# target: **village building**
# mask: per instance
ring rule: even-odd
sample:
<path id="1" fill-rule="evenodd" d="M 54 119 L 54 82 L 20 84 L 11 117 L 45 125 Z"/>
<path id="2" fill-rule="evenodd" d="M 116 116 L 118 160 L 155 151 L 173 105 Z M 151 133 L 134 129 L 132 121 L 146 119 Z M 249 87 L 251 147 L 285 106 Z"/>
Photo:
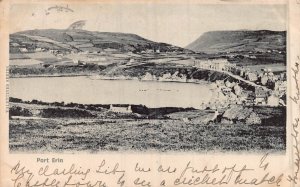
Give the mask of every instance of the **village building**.
<path id="1" fill-rule="evenodd" d="M 271 89 L 275 90 L 275 81 L 274 81 L 270 79 L 269 78 L 266 84 L 267 87 Z"/>
<path id="2" fill-rule="evenodd" d="M 261 83 L 262 85 L 266 85 L 269 79 L 268 76 L 264 75 L 261 77 Z"/>
<path id="3" fill-rule="evenodd" d="M 236 84 L 235 82 L 230 82 L 228 79 L 225 83 L 225 86 L 229 88 L 233 88 Z"/>
<path id="4" fill-rule="evenodd" d="M 241 94 L 242 90 L 242 88 L 237 84 L 233 87 L 235 94 L 239 96 Z"/>
<path id="5" fill-rule="evenodd" d="M 131 108 L 131 105 L 127 106 L 113 106 L 111 103 L 110 108 L 110 110 L 117 113 L 132 113 L 133 112 Z"/>
<path id="6" fill-rule="evenodd" d="M 228 71 L 231 66 L 227 59 L 219 58 L 221 59 L 213 59 L 201 60 L 203 59 L 195 60 L 194 62 L 194 66 L 199 68 L 208 69 L 216 70 L 221 71 Z"/>
<path id="7" fill-rule="evenodd" d="M 74 64 L 78 64 L 79 60 L 77 59 L 72 59 L 72 60 Z"/>
<path id="8" fill-rule="evenodd" d="M 279 75 L 280 79 L 281 80 L 283 81 L 286 80 L 286 73 L 280 73 L 280 77 Z"/>
<path id="9" fill-rule="evenodd" d="M 250 81 L 254 82 L 258 80 L 258 78 L 257 74 L 253 72 L 249 72 L 248 74 L 247 72 L 246 79 L 248 79 Z"/>
<path id="10" fill-rule="evenodd" d="M 224 88 L 221 88 L 223 94 L 225 95 L 229 95 L 230 94 L 232 89 L 227 87 L 222 87 Z"/>
<path id="11" fill-rule="evenodd" d="M 243 91 L 238 95 L 240 96 L 238 96 L 241 101 L 245 103 L 247 99 L 249 94 L 247 93 L 249 92 Z"/>
<path id="12" fill-rule="evenodd" d="M 16 47 L 21 46 L 17 43 L 10 43 L 11 46 Z"/>
<path id="13" fill-rule="evenodd" d="M 36 48 L 35 47 L 35 52 L 41 52 L 42 50 L 42 48 L 38 48 L 40 47 Z"/>
<path id="14" fill-rule="evenodd" d="M 19 48 L 21 52 L 28 52 L 28 49 L 26 48 Z"/>
<path id="15" fill-rule="evenodd" d="M 152 81 L 153 79 L 153 75 L 151 73 L 147 72 L 146 73 L 142 78 L 141 80 L 148 81 Z"/>
<path id="16" fill-rule="evenodd" d="M 263 89 L 264 88 L 259 87 L 255 89 L 255 104 L 258 105 L 266 105 L 267 103 L 268 92 Z"/>
<path id="17" fill-rule="evenodd" d="M 244 103 L 245 103 L 245 105 L 249 106 L 253 106 L 255 101 L 255 96 L 253 94 L 249 94 L 246 99 Z"/>
<path id="18" fill-rule="evenodd" d="M 173 79 L 177 79 L 178 77 L 179 72 L 177 71 L 170 77 Z"/>
<path id="19" fill-rule="evenodd" d="M 216 122 L 217 118 L 219 114 L 218 110 L 215 110 L 214 114 L 210 120 L 210 121 L 215 122 Z"/>
<path id="20" fill-rule="evenodd" d="M 241 67 L 239 75 L 240 77 L 244 77 L 245 75 L 245 70 L 246 69 L 242 68 Z"/>
<path id="21" fill-rule="evenodd" d="M 130 58 L 129 63 L 134 63 L 135 61 L 135 59 L 134 58 Z"/>
<path id="22" fill-rule="evenodd" d="M 79 60 L 77 64 L 79 65 L 77 66 L 81 66 L 81 67 L 87 64 L 86 62 L 82 61 Z"/>
<path id="23" fill-rule="evenodd" d="M 152 49 L 146 49 L 146 51 L 144 52 L 149 53 L 154 53 L 154 50 Z"/>
<path id="24" fill-rule="evenodd" d="M 267 102 L 268 105 L 271 106 L 278 106 L 279 104 L 279 97 L 278 97 L 273 94 L 269 96 Z"/>
<path id="25" fill-rule="evenodd" d="M 172 75 L 169 73 L 165 73 L 165 75 L 164 73 L 162 77 L 159 77 L 159 80 L 162 81 L 170 80 Z"/>
<path id="26" fill-rule="evenodd" d="M 285 92 L 287 88 L 287 81 L 276 81 L 274 86 L 274 90 L 276 90 L 280 92 L 281 93 L 285 93 Z"/>
<path id="27" fill-rule="evenodd" d="M 237 95 L 236 95 L 232 92 L 231 91 L 228 95 L 229 97 L 229 101 L 232 103 L 236 102 L 237 98 L 238 98 Z"/>
<path id="28" fill-rule="evenodd" d="M 219 86 L 224 85 L 224 80 L 216 80 L 215 83 Z"/>

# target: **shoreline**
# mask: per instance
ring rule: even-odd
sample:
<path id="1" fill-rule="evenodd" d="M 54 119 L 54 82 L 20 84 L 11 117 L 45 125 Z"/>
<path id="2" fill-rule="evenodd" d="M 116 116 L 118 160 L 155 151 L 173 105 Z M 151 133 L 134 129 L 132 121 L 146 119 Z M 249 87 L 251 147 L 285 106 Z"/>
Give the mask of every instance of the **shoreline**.
<path id="1" fill-rule="evenodd" d="M 142 82 L 158 82 L 177 83 L 186 83 L 199 84 L 203 85 L 204 84 L 210 85 L 212 82 L 207 81 L 203 80 L 197 80 L 193 79 L 193 81 L 189 81 L 171 80 L 146 80 L 140 79 L 136 77 L 124 78 L 116 77 L 116 78 L 104 76 L 94 75 L 37 75 L 31 76 L 31 75 L 29 76 L 9 76 L 9 79 L 13 79 L 32 78 L 52 78 L 57 77 L 55 78 L 62 77 L 60 78 L 67 77 L 86 77 L 92 80 L 109 80 L 113 81 L 115 80 L 119 81 L 126 80 L 130 80 Z M 91 78 L 95 76 L 100 76 L 96 78 Z"/>

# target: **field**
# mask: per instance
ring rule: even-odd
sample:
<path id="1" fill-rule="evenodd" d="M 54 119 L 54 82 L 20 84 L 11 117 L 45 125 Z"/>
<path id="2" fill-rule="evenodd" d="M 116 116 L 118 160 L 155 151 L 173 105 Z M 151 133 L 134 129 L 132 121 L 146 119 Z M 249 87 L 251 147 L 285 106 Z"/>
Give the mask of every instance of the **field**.
<path id="1" fill-rule="evenodd" d="M 265 69 L 269 69 L 273 72 L 275 73 L 280 72 L 286 72 L 286 68 L 288 68 L 283 64 L 265 64 L 263 65 L 259 65 L 245 66 L 245 67 L 250 69 L 252 71 L 263 72 L 260 70 Z"/>
<path id="2" fill-rule="evenodd" d="M 88 109 L 80 109 L 76 107 L 52 107 L 38 117 L 30 117 L 31 113 L 35 113 L 39 110 L 47 108 L 47 106 L 27 104 L 12 104 L 16 107 L 18 106 L 22 108 L 18 113 L 10 111 L 14 115 L 23 115 L 23 117 L 10 119 L 9 142 L 10 152 L 27 152 L 38 153 L 61 152 L 86 152 L 95 153 L 103 151 L 136 151 L 143 152 L 147 151 L 164 152 L 175 152 L 179 151 L 204 153 L 209 152 L 270 152 L 283 153 L 286 147 L 285 134 L 285 126 L 281 111 L 277 110 L 275 115 L 279 118 L 273 118 L 271 109 L 266 110 L 261 108 L 255 109 L 261 115 L 267 116 L 266 111 L 273 120 L 265 119 L 263 124 L 259 125 L 250 125 L 239 123 L 228 125 L 219 122 L 207 124 L 200 123 L 203 119 L 198 123 L 194 123 L 186 122 L 181 119 L 173 119 L 166 117 L 168 115 L 155 115 L 150 118 L 141 115 L 131 114 L 120 114 L 112 112 L 104 108 L 96 107 L 92 110 Z M 168 111 L 159 109 L 157 113 L 171 113 L 175 111 Z M 207 112 L 203 111 L 198 114 L 202 117 Z M 78 117 L 69 117 L 73 115 Z"/>
<path id="3" fill-rule="evenodd" d="M 267 126 L 228 125 L 222 125 L 218 124 L 212 125 L 208 125 L 186 124 L 181 121 L 167 120 L 127 120 L 123 119 L 103 120 L 87 119 L 83 120 L 61 119 L 30 119 L 26 120 L 10 120 L 10 148 L 12 152 L 21 152 L 25 151 L 34 152 L 75 152 L 126 151 L 182 151 L 205 152 L 218 151 L 216 152 L 239 151 L 256 151 L 261 152 L 266 151 L 270 152 L 280 150 L 285 151 L 285 127 Z"/>

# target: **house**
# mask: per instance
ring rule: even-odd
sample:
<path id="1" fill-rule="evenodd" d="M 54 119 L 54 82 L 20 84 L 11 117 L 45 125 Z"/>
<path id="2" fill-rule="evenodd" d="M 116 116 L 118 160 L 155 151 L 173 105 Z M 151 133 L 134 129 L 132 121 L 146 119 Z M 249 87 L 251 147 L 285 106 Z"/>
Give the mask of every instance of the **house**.
<path id="1" fill-rule="evenodd" d="M 76 64 L 78 64 L 79 60 L 77 59 L 73 59 L 73 63 Z"/>
<path id="2" fill-rule="evenodd" d="M 19 48 L 21 52 L 28 52 L 27 48 Z"/>
<path id="3" fill-rule="evenodd" d="M 11 46 L 16 47 L 21 46 L 17 43 L 11 43 Z"/>
<path id="4" fill-rule="evenodd" d="M 263 89 L 264 88 L 259 87 L 255 89 L 255 104 L 258 105 L 266 105 L 267 103 L 268 92 Z"/>
<path id="5" fill-rule="evenodd" d="M 113 106 L 111 103 L 110 108 L 110 110 L 117 113 L 132 113 L 131 105 L 125 106 Z"/>
<path id="6" fill-rule="evenodd" d="M 165 73 L 165 75 L 164 73 L 162 77 L 159 77 L 160 82 L 161 81 L 170 80 L 171 78 L 171 74 L 169 73 Z"/>
<path id="7" fill-rule="evenodd" d="M 224 80 L 216 80 L 215 83 L 219 86 L 224 85 Z"/>
<path id="8" fill-rule="evenodd" d="M 278 106 L 279 104 L 279 97 L 278 97 L 273 94 L 272 95 L 268 97 L 267 104 L 270 106 Z"/>
<path id="9" fill-rule="evenodd" d="M 228 95 L 231 91 L 232 89 L 227 87 L 223 87 L 222 89 L 221 87 L 222 92 L 224 95 Z"/>
<path id="10" fill-rule="evenodd" d="M 275 88 L 276 82 L 270 79 L 269 78 L 266 84 L 267 87 L 271 89 L 275 90 Z"/>
<path id="11" fill-rule="evenodd" d="M 230 82 L 228 79 L 225 83 L 225 86 L 229 88 L 230 88 L 234 87 L 236 83 L 234 82 Z"/>
<path id="12" fill-rule="evenodd" d="M 42 48 L 38 48 L 40 47 L 36 48 L 35 47 L 35 52 L 41 52 L 42 50 Z"/>
<path id="13" fill-rule="evenodd" d="M 132 57 L 129 61 L 129 63 L 134 63 L 135 61 L 134 57 L 133 59 Z"/>
<path id="14" fill-rule="evenodd" d="M 287 82 L 285 81 L 276 81 L 274 86 L 274 90 L 278 90 L 280 92 L 285 92 L 285 91 L 287 87 Z"/>
<path id="15" fill-rule="evenodd" d="M 240 74 L 239 75 L 240 77 L 244 77 L 245 75 L 245 69 L 243 68 L 240 69 Z"/>
<path id="16" fill-rule="evenodd" d="M 265 75 L 261 77 L 261 83 L 262 85 L 266 85 L 269 79 L 268 76 Z"/>
<path id="17" fill-rule="evenodd" d="M 253 94 L 249 94 L 244 102 L 246 106 L 247 105 L 250 106 L 254 105 L 255 100 L 255 96 Z"/>
<path id="18" fill-rule="evenodd" d="M 87 64 L 87 63 L 79 60 L 78 62 L 78 66 L 83 66 Z"/>
<path id="19" fill-rule="evenodd" d="M 188 123 L 192 120 L 186 117 L 185 117 L 181 119 L 184 121 L 182 122 Z"/>
<path id="20" fill-rule="evenodd" d="M 258 77 L 256 73 L 250 72 L 247 74 L 247 78 L 248 80 L 253 82 L 258 80 Z"/>
<path id="21" fill-rule="evenodd" d="M 141 80 L 148 81 L 154 80 L 153 79 L 153 75 L 151 73 L 147 72 L 146 73 L 142 78 Z"/>
<path id="22" fill-rule="evenodd" d="M 233 88 L 236 95 L 240 95 L 242 91 L 242 89 L 237 83 Z"/>
<path id="23" fill-rule="evenodd" d="M 149 53 L 154 53 L 154 50 L 152 49 L 146 49 L 146 51 L 144 52 Z"/>
<path id="24" fill-rule="evenodd" d="M 286 80 L 286 73 L 280 73 L 280 80 Z"/>
<path id="25" fill-rule="evenodd" d="M 245 102 L 247 99 L 249 95 L 249 93 L 247 91 L 243 90 L 242 90 L 239 95 L 240 100 Z"/>
<path id="26" fill-rule="evenodd" d="M 215 110 L 214 114 L 210 120 L 210 121 L 215 122 L 216 122 L 217 118 L 219 114 L 218 110 Z"/>

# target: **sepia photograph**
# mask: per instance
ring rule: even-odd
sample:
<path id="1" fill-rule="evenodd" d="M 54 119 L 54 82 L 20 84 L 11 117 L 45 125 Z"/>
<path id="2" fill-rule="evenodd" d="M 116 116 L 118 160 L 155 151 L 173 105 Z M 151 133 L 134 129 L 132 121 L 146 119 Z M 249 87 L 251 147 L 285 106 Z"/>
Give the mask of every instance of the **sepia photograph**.
<path id="1" fill-rule="evenodd" d="M 287 4 L 185 4 L 143 3 L 59 4 L 18 4 L 10 5 L 9 16 L 9 149 L 9 153 L 83 153 L 122 152 L 195 153 L 199 154 L 214 153 L 267 153 L 286 154 L 287 86 Z"/>

